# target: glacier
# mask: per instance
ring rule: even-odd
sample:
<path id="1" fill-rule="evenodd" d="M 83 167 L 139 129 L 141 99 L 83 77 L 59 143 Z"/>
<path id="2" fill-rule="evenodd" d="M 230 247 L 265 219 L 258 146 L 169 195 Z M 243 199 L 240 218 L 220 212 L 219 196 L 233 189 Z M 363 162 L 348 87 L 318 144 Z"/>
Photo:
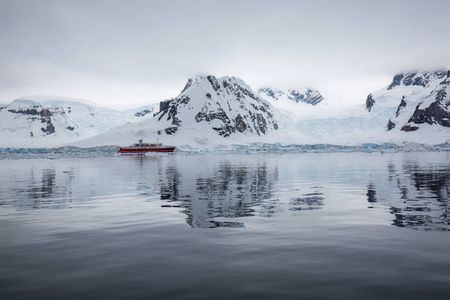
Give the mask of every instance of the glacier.
<path id="1" fill-rule="evenodd" d="M 119 111 L 86 102 L 82 103 L 72 99 L 21 98 L 0 107 L 0 155 L 25 154 L 58 155 L 65 152 L 72 155 L 113 154 L 116 148 L 134 143 L 141 138 L 150 142 L 157 141 L 178 146 L 176 152 L 205 153 L 227 151 L 252 152 L 355 151 L 436 151 L 448 150 L 450 142 L 450 128 L 445 125 L 449 101 L 446 90 L 449 84 L 449 71 L 400 73 L 394 76 L 392 83 L 381 89 L 370 93 L 370 108 L 363 98 L 360 104 L 346 104 L 340 97 L 310 89 L 296 89 L 280 90 L 267 88 L 255 91 L 241 79 L 234 77 L 197 76 L 190 78 L 178 96 L 159 103 L 124 111 Z M 437 107 L 443 116 L 440 124 L 435 116 L 428 116 L 427 122 L 418 122 L 414 117 L 418 110 L 423 110 L 430 106 Z"/>
<path id="2" fill-rule="evenodd" d="M 89 101 L 64 97 L 44 96 L 31 96 L 17 99 L 7 105 L 0 107 L 0 147 L 48 147 L 61 146 L 105 132 L 112 128 L 125 124 L 152 117 L 157 105 L 154 104 L 132 109 L 121 111 L 101 106 Z"/>

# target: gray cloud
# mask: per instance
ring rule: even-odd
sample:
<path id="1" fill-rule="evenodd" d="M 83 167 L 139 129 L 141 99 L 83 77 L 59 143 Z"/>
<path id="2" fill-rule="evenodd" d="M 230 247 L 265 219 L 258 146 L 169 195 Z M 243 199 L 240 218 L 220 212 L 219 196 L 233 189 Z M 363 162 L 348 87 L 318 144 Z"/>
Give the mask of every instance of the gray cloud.
<path id="1" fill-rule="evenodd" d="M 153 101 L 176 96 L 188 78 L 199 73 L 212 73 L 218 76 L 239 76 L 255 88 L 266 86 L 281 87 L 311 87 L 331 89 L 344 94 L 350 89 L 348 96 L 358 98 L 387 84 L 396 72 L 417 69 L 449 68 L 450 25 L 447 19 L 450 1 L 379 1 L 372 3 L 361 1 L 241 1 L 6 1 L 0 2 L 0 102 L 10 102 L 15 98 L 29 94 L 54 94 L 85 98 L 101 103 L 110 104 L 129 102 Z"/>

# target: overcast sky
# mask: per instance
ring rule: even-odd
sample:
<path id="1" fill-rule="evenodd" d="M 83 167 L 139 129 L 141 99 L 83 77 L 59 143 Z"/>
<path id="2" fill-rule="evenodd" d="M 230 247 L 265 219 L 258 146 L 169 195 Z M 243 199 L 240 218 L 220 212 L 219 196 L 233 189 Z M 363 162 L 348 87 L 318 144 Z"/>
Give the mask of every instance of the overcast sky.
<path id="1" fill-rule="evenodd" d="M 353 101 L 364 102 L 367 94 L 388 85 L 395 73 L 412 70 L 450 69 L 450 0 L 370 1 L 283 1 L 207 0 L 117 1 L 64 1 L 60 0 L 44 1 L 0 0 L 0 103 L 8 103 L 17 98 L 29 95 L 58 95 L 86 99 L 105 105 L 145 102 L 150 103 L 178 96 L 188 78 L 200 74 L 240 77 L 256 90 L 262 87 L 285 88 L 292 87 L 302 88 L 309 87 L 342 95 Z"/>

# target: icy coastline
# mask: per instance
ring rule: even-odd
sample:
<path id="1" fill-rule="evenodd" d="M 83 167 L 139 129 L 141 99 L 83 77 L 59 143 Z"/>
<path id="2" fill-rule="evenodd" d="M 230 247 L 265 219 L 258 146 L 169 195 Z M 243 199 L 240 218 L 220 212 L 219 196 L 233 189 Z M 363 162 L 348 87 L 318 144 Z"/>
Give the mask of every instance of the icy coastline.
<path id="1" fill-rule="evenodd" d="M 212 149 L 199 149 L 186 145 L 177 147 L 174 154 L 227 153 L 300 153 L 306 152 L 311 153 L 361 152 L 379 152 L 383 153 L 396 152 L 413 152 L 436 151 L 450 151 L 450 140 L 445 143 L 434 145 L 424 144 L 411 142 L 398 145 L 391 143 L 376 144 L 374 143 L 366 143 L 359 145 L 352 146 L 328 144 L 306 144 L 302 145 L 294 144 L 287 145 L 264 143 L 254 143 L 246 145 L 235 144 L 218 146 Z M 106 155 L 104 156 L 119 155 L 117 152 L 120 146 L 111 145 L 106 146 L 101 146 L 84 148 L 72 146 L 67 146 L 55 148 L 0 148 L 0 158 L 28 156 L 37 157 L 41 156 L 46 157 L 53 156 L 57 157 L 72 156 L 97 156 Z M 150 156 L 156 154 L 146 154 Z"/>

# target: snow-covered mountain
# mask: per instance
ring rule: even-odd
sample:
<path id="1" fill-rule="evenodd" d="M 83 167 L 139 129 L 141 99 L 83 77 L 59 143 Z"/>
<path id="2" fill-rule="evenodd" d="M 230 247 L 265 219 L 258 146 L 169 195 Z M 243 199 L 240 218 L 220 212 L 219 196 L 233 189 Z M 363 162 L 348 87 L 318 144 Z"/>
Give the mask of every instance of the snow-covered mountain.
<path id="1" fill-rule="evenodd" d="M 432 85 L 435 88 L 422 100 L 417 104 L 412 115 L 409 118 L 406 124 L 404 126 L 401 122 L 402 117 L 401 114 L 407 116 L 406 108 L 407 104 L 404 96 L 398 107 L 395 118 L 399 120 L 399 123 L 402 125 L 401 130 L 406 131 L 414 131 L 419 130 L 422 125 L 420 124 L 426 124 L 431 125 L 438 124 L 445 127 L 450 127 L 450 98 L 448 94 L 450 91 L 449 87 L 450 83 L 450 71 L 447 72 L 446 78 L 442 80 L 443 76 L 436 77 L 436 78 L 433 82 L 439 82 L 438 86 Z M 395 119 L 390 124 L 395 124 Z"/>
<path id="2" fill-rule="evenodd" d="M 164 129 L 166 134 L 173 134 L 181 127 L 183 122 L 190 126 L 193 122 L 201 125 L 208 124 L 207 126 L 216 131 L 218 135 L 225 137 L 235 134 L 247 132 L 262 135 L 272 130 L 277 130 L 278 126 L 274 118 L 269 104 L 259 99 L 252 89 L 241 80 L 234 77 L 223 77 L 218 79 L 212 76 L 190 78 L 182 92 L 177 98 L 164 102 L 157 116 L 158 121 L 164 120 L 171 121 L 169 127 Z M 161 134 L 160 130 L 157 134 Z"/>
<path id="3" fill-rule="evenodd" d="M 387 90 L 391 90 L 398 86 L 418 86 L 427 87 L 434 82 L 447 76 L 447 71 L 435 71 L 431 72 L 427 71 L 422 71 L 424 72 L 419 72 L 399 73 L 395 75 L 391 84 L 387 88 Z"/>
<path id="4" fill-rule="evenodd" d="M 0 108 L 0 134 L 2 147 L 45 147 L 63 144 L 87 138 L 105 132 L 114 127 L 148 118 L 153 116 L 156 105 L 151 105 L 135 109 L 124 111 L 119 111 L 104 107 L 99 107 L 91 102 L 76 100 L 69 98 L 41 97 L 27 97 L 16 99 L 11 103 Z"/>
<path id="5" fill-rule="evenodd" d="M 345 105 L 341 98 L 312 92 L 302 98 L 298 92 L 263 89 L 257 94 L 243 80 L 233 77 L 196 76 L 190 79 L 178 97 L 158 103 L 159 107 L 151 106 L 122 112 L 69 101 L 36 101 L 20 99 L 0 109 L 0 147 L 19 145 L 23 147 L 47 147 L 57 145 L 70 145 L 84 147 L 131 144 L 142 138 L 150 142 L 158 140 L 167 144 L 176 145 L 178 149 L 229 149 L 238 145 L 264 144 L 279 145 L 297 145 L 330 144 L 346 146 L 355 146 L 367 143 L 381 144 L 386 143 L 402 144 L 410 142 L 432 144 L 450 144 L 450 105 L 447 90 L 450 83 L 450 72 L 418 72 L 395 75 L 391 83 L 385 87 L 369 94 L 366 100 L 362 99 L 360 104 Z M 312 101 L 319 95 L 323 98 L 319 101 Z M 302 101 L 308 97 L 311 101 Z"/>
<path id="6" fill-rule="evenodd" d="M 263 88 L 258 90 L 258 96 L 262 99 L 272 102 L 281 102 L 284 104 L 291 102 L 298 103 L 304 103 L 312 105 L 316 105 L 320 103 L 324 98 L 322 94 L 319 91 L 310 89 L 301 90 L 299 89 L 291 89 L 283 90 L 267 88 Z"/>
<path id="7" fill-rule="evenodd" d="M 446 127 L 448 116 L 448 95 L 446 91 L 448 84 L 448 73 L 441 71 L 433 72 L 414 72 L 395 75 L 391 83 L 384 88 L 369 94 L 366 100 L 358 105 L 334 105 L 341 100 L 325 98 L 328 105 L 324 105 L 324 101 L 315 106 L 307 105 L 284 105 L 289 111 L 283 110 L 281 106 L 275 104 L 281 115 L 279 122 L 280 129 L 276 140 L 284 144 L 290 141 L 295 144 L 322 144 L 355 145 L 366 143 L 390 143 L 401 144 L 411 142 L 433 144 L 443 143 L 450 138 L 450 129 Z M 412 122 L 416 128 L 422 128 L 415 132 L 407 131 Z"/>
<path id="8" fill-rule="evenodd" d="M 390 107 L 391 114 L 386 121 L 386 127 L 390 134 L 401 134 L 401 132 L 408 132 L 409 137 L 415 139 L 421 136 L 429 138 L 433 136 L 437 138 L 449 135 L 446 127 L 450 127 L 449 97 L 447 95 L 447 89 L 450 82 L 450 72 L 438 71 L 433 72 L 414 72 L 403 74 L 403 73 L 395 75 L 391 84 L 384 89 L 369 95 L 366 101 L 366 107 L 369 111 L 377 106 Z"/>
<path id="9" fill-rule="evenodd" d="M 131 143 L 140 138 L 159 140 L 177 145 L 183 145 L 196 147 L 208 145 L 227 144 L 235 142 L 242 143 L 251 141 L 255 142 L 268 135 L 278 130 L 278 123 L 270 104 L 259 98 L 253 90 L 242 80 L 234 77 L 227 77 L 217 78 L 211 75 L 190 78 L 181 93 L 175 98 L 161 102 L 159 111 L 153 118 L 137 123 L 129 124 L 115 128 L 104 134 L 75 144 L 80 146 L 97 145 L 114 142 Z"/>

